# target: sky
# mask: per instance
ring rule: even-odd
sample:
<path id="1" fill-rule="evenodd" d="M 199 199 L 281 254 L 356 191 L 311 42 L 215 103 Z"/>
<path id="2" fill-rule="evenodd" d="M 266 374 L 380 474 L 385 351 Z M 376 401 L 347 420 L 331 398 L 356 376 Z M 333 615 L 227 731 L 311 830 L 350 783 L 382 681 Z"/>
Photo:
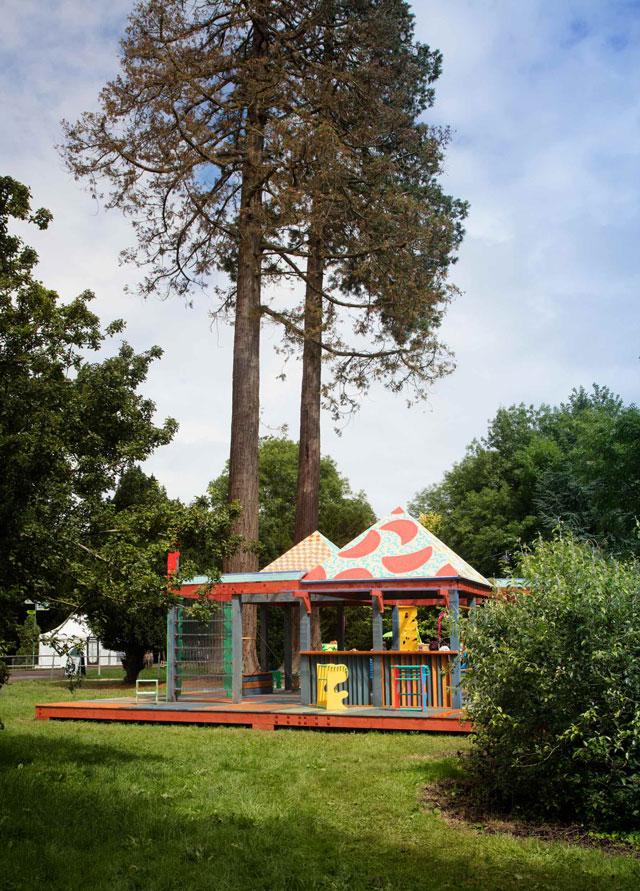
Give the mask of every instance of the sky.
<path id="1" fill-rule="evenodd" d="M 337 435 L 328 416 L 323 420 L 323 454 L 330 455 L 356 491 L 364 490 L 378 516 L 408 502 L 419 489 L 439 482 L 474 437 L 481 437 L 499 407 L 521 402 L 558 404 L 577 386 L 606 385 L 628 402 L 638 402 L 640 386 L 640 3 L 615 0 L 415 0 L 416 37 L 443 52 L 443 73 L 436 86 L 436 103 L 424 120 L 453 128 L 442 182 L 449 193 L 470 203 L 467 231 L 451 280 L 462 292 L 449 309 L 440 334 L 456 355 L 457 371 L 434 385 L 428 403 L 408 408 L 404 399 L 374 386 L 355 417 Z M 88 288 L 96 293 L 94 308 L 105 323 L 119 317 L 127 319 L 127 338 L 138 351 L 158 343 L 166 352 L 151 370 L 143 392 L 157 403 L 158 421 L 171 414 L 181 426 L 173 443 L 157 452 L 146 465 L 175 497 L 191 500 L 222 470 L 229 453 L 232 329 L 209 321 L 213 301 L 203 292 L 190 310 L 177 298 L 144 300 L 124 290 L 135 285 L 140 271 L 119 263 L 119 251 L 135 243 L 129 221 L 96 203 L 64 168 L 55 147 L 62 139 L 60 124 L 96 107 L 100 87 L 118 71 L 118 45 L 132 0 L 88 3 L 84 0 L 3 0 L 0 36 L 0 170 L 32 187 L 34 207 L 48 206 L 55 218 L 46 234 L 24 229 L 24 237 L 40 252 L 39 278 L 67 301 Z M 274 435 L 285 426 L 297 439 L 299 364 L 289 368 L 286 381 L 279 380 L 282 359 L 275 354 L 276 331 L 264 329 L 261 402 L 261 434 Z"/>

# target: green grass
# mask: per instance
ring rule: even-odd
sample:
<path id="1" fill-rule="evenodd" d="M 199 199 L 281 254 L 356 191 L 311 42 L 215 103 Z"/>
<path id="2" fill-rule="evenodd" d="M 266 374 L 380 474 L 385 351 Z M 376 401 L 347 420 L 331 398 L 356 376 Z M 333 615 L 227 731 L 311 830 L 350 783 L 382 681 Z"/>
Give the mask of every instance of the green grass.
<path id="1" fill-rule="evenodd" d="M 97 668 L 88 667 L 86 671 L 86 679 L 96 679 L 99 677 L 103 679 L 112 679 L 122 681 L 125 675 L 124 669 L 120 666 L 112 666 L 108 667 L 101 667 L 99 676 Z M 154 665 L 152 668 L 142 670 L 139 676 L 142 679 L 158 679 L 161 683 L 165 683 L 166 679 L 166 667 Z"/>
<path id="2" fill-rule="evenodd" d="M 453 775 L 458 768 L 452 753 L 464 743 L 460 738 L 393 734 L 338 734 L 291 731 L 264 733 L 242 729 L 34 721 L 35 703 L 72 698 L 61 682 L 14 682 L 0 694 L 0 711 L 7 729 L 0 734 L 0 890 L 24 889 L 190 891 L 201 889 L 346 889 L 357 891 L 376 889 L 497 889 L 637 889 L 640 885 L 639 861 L 560 844 L 452 830 L 436 813 L 425 811 L 420 804 L 421 788 L 432 779 Z M 113 690 L 90 689 L 90 681 L 75 697 L 114 696 Z"/>

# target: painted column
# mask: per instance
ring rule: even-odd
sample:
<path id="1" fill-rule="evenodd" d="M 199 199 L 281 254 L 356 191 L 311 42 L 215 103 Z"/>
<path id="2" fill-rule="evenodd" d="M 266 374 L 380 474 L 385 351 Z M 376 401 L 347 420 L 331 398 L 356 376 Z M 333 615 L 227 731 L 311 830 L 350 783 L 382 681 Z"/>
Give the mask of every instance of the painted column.
<path id="1" fill-rule="evenodd" d="M 338 650 L 345 650 L 345 620 L 344 607 L 343 605 L 339 605 L 336 610 L 337 613 L 336 618 L 336 637 Z"/>
<path id="2" fill-rule="evenodd" d="M 372 705 L 381 709 L 383 700 L 382 679 L 382 656 L 378 655 L 372 655 Z M 378 597 L 372 596 L 372 647 L 374 651 L 381 651 L 383 648 L 383 634 L 382 613 L 379 608 L 379 602 Z M 372 591 L 372 595 L 381 593 Z"/>
<path id="3" fill-rule="evenodd" d="M 260 630 L 259 640 L 260 642 L 260 666 L 262 671 L 268 671 L 267 641 L 268 625 L 268 607 L 262 604 L 259 608 Z"/>
<path id="4" fill-rule="evenodd" d="M 177 607 L 173 607 L 168 611 L 167 622 L 167 667 L 166 700 L 169 702 L 176 702 L 176 627 Z"/>
<path id="5" fill-rule="evenodd" d="M 311 699 L 310 657 L 301 655 L 300 662 L 300 679 L 301 705 L 311 705 Z M 310 616 L 307 612 L 305 603 L 302 600 L 299 605 L 300 615 L 300 651 L 311 650 L 311 629 Z"/>
<path id="6" fill-rule="evenodd" d="M 231 698 L 233 703 L 241 703 L 242 697 L 242 595 L 233 593 L 232 598 L 232 694 Z"/>
<path id="7" fill-rule="evenodd" d="M 459 620 L 459 591 L 456 589 L 449 589 L 449 611 L 453 626 L 450 639 L 450 649 L 460 651 L 460 641 L 458 628 L 456 627 Z M 453 659 L 452 670 L 452 708 L 457 709 L 462 708 L 461 671 L 461 655 L 458 651 L 458 655 Z"/>
<path id="8" fill-rule="evenodd" d="M 285 606 L 283 610 L 284 622 L 284 673 L 283 684 L 285 690 L 291 690 L 292 686 L 292 649 L 291 624 L 293 616 L 292 610 L 295 609 L 295 606 Z"/>
<path id="9" fill-rule="evenodd" d="M 394 605 L 392 613 L 392 650 L 397 651 L 400 649 L 400 606 Z"/>

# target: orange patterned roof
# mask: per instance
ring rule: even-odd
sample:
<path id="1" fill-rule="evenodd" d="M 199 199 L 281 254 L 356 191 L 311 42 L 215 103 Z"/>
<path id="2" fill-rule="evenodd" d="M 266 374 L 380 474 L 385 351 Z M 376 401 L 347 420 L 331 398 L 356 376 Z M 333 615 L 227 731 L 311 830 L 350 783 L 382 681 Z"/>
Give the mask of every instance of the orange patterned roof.
<path id="1" fill-rule="evenodd" d="M 399 507 L 366 530 L 341 549 L 337 549 L 322 564 L 315 567 L 304 577 L 304 581 L 350 579 L 364 579 L 459 577 L 490 586 L 486 579 L 437 537 L 404 511 L 403 507 Z"/>
<path id="2" fill-rule="evenodd" d="M 308 571 L 322 563 L 338 551 L 337 546 L 316 530 L 260 571 L 265 572 Z"/>

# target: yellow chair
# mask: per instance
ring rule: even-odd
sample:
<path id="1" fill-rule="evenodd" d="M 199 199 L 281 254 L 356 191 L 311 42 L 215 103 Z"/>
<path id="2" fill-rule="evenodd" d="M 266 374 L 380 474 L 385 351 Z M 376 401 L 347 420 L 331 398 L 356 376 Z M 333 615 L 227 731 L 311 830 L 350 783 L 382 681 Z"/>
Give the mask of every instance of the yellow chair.
<path id="1" fill-rule="evenodd" d="M 348 670 L 345 664 L 317 664 L 317 707 L 329 710 L 336 710 L 347 709 L 344 701 L 348 696 L 348 690 L 336 691 L 336 686 L 348 680 Z"/>

